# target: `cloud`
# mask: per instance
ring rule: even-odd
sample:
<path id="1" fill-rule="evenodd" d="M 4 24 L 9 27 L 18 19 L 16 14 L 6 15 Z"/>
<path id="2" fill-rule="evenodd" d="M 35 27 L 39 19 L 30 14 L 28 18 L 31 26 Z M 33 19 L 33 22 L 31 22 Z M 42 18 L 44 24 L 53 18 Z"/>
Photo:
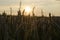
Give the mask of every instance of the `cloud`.
<path id="1" fill-rule="evenodd" d="M 22 2 L 22 6 L 28 5 L 32 5 L 33 3 L 37 8 L 38 6 L 38 10 L 41 10 L 41 8 L 45 10 L 46 10 L 46 14 L 48 12 L 52 12 L 56 14 L 57 13 L 59 13 L 60 11 L 59 12 L 60 8 L 60 1 L 52 0 L 21 0 Z M 10 9 L 8 8 L 11 7 L 16 11 L 17 10 L 18 10 L 20 0 L 0 0 L 0 11 L 5 9 L 6 10 Z M 40 11 L 36 12 L 39 14 L 38 12 Z M 37 10 L 37 9 L 36 8 L 36 10 Z M 59 14 L 57 14 L 57 15 L 58 15 Z"/>

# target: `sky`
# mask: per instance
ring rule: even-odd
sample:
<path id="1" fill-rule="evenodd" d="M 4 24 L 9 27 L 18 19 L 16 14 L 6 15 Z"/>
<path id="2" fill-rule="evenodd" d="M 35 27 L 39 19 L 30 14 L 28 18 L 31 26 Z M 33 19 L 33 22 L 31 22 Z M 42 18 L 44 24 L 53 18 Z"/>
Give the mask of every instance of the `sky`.
<path id="1" fill-rule="evenodd" d="M 60 16 L 60 0 L 21 0 L 22 2 L 22 8 L 21 8 L 23 11 L 23 7 L 27 6 L 31 6 L 31 7 L 35 6 L 35 15 L 40 16 L 41 14 L 41 9 L 42 9 L 45 16 L 48 16 L 49 12 L 53 14 L 52 15 L 56 16 Z M 5 10 L 7 14 L 10 14 L 10 7 L 12 7 L 12 11 L 14 12 L 11 12 L 15 15 L 16 15 L 18 10 L 19 10 L 19 4 L 20 0 L 0 0 L 0 13 L 1 13 Z"/>

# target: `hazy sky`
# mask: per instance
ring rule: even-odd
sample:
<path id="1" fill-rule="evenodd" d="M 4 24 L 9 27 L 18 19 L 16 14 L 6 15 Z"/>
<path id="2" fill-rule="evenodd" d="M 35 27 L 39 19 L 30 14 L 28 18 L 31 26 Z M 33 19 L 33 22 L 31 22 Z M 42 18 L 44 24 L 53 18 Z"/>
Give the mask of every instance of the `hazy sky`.
<path id="1" fill-rule="evenodd" d="M 23 7 L 29 5 L 30 6 L 34 5 L 36 7 L 35 11 L 36 13 L 34 14 L 38 15 L 42 15 L 40 13 L 40 11 L 42 8 L 44 12 L 44 15 L 48 15 L 49 11 L 50 13 L 51 11 L 52 15 L 60 16 L 60 0 L 21 0 L 22 1 L 22 5 Z M 13 11 L 13 15 L 15 13 L 16 14 L 18 10 L 19 6 L 19 4 L 20 0 L 4 0 L 0 0 L 0 13 L 2 13 L 5 9 L 6 13 L 11 13 L 9 11 L 11 10 L 8 8 L 12 7 Z"/>

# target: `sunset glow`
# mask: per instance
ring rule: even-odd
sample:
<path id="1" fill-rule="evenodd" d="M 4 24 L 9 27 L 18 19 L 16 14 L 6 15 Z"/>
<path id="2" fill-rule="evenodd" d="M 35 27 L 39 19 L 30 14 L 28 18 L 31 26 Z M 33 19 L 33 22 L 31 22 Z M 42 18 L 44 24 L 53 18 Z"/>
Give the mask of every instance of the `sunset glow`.
<path id="1" fill-rule="evenodd" d="M 25 12 L 29 13 L 30 11 L 31 13 L 31 9 L 28 5 L 26 8 L 25 6 Z"/>
<path id="2" fill-rule="evenodd" d="M 30 6 L 26 6 L 25 9 L 25 15 L 29 15 L 31 13 L 32 9 Z"/>

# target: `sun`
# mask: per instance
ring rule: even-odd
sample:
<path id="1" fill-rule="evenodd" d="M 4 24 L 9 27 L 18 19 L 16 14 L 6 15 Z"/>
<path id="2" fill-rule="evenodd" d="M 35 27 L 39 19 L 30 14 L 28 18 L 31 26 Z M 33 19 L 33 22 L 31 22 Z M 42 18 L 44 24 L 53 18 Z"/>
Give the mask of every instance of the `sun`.
<path id="1" fill-rule="evenodd" d="M 32 10 L 31 7 L 27 6 L 25 8 L 25 12 L 29 14 Z"/>

